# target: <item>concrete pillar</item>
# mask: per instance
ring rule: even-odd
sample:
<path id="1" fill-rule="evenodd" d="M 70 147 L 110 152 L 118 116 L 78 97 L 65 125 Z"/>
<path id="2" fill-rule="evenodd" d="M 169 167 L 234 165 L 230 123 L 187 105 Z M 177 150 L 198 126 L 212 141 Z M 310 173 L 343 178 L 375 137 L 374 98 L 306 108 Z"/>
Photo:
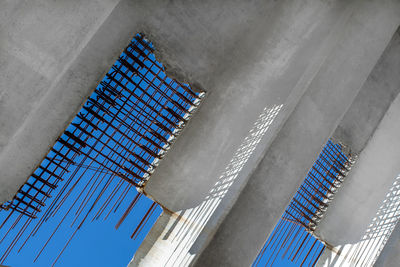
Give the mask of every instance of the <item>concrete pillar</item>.
<path id="1" fill-rule="evenodd" d="M 398 29 L 360 91 L 351 107 L 346 113 L 333 135 L 333 139 L 348 146 L 351 154 L 359 155 L 370 139 L 392 102 L 400 91 L 400 77 L 397 71 L 400 67 L 400 29 Z"/>
<path id="2" fill-rule="evenodd" d="M 1 21 L 0 74 L 6 85 L 0 96 L 0 154 L 0 201 L 8 200 L 40 162 L 59 135 L 135 33 L 144 32 L 155 45 L 157 58 L 166 65 L 169 75 L 208 93 L 199 110 L 149 181 L 144 192 L 164 206 L 164 212 L 137 253 L 131 265 L 193 265 L 224 266 L 244 266 L 250 264 L 325 142 L 338 124 L 372 69 L 399 23 L 399 4 L 395 0 L 367 1 L 326 1 L 320 0 L 298 1 L 220 1 L 210 0 L 189 2 L 156 0 L 142 1 L 119 0 L 99 1 L 76 1 L 72 4 L 44 0 L 39 3 L 12 2 L 0 3 Z"/>
<path id="3" fill-rule="evenodd" d="M 328 246 L 318 264 L 322 266 L 333 266 L 340 263 L 344 266 L 372 266 L 384 247 L 400 216 L 398 210 L 400 203 L 399 161 L 398 154 L 400 147 L 398 136 L 400 126 L 398 119 L 400 108 L 400 97 L 396 96 L 400 89 L 400 80 L 397 70 L 400 66 L 400 38 L 397 31 L 378 63 L 375 67 L 353 105 L 349 110 L 335 134 L 338 140 L 345 140 L 354 154 L 360 154 L 355 164 L 328 209 L 317 229 L 316 233 Z M 395 97 L 395 101 L 387 108 Z M 382 121 L 379 120 L 384 115 Z M 382 257 L 381 262 L 385 261 Z"/>
<path id="4" fill-rule="evenodd" d="M 342 262 L 346 266 L 372 266 L 393 230 L 400 216 L 399 210 L 400 204 L 400 175 L 398 152 L 400 148 L 400 143 L 398 139 L 398 134 L 400 130 L 400 124 L 398 120 L 400 113 L 400 97 L 398 96 L 391 106 L 369 142 L 361 153 L 356 163 L 338 192 L 318 228 L 320 237 L 327 242 L 329 248 L 324 253 L 319 262 L 319 266 L 333 266 Z"/>
<path id="5" fill-rule="evenodd" d="M 261 248 L 265 239 L 259 233 L 270 233 L 283 211 L 305 176 L 321 149 L 334 130 L 371 71 L 399 24 L 398 13 L 400 9 L 398 4 L 394 5 L 397 11 L 389 19 L 388 14 L 389 10 L 376 3 L 364 3 L 358 5 L 344 27 L 338 46 L 333 49 L 297 106 L 291 117 L 286 122 L 280 133 L 274 141 L 263 160 L 251 177 L 236 203 L 208 246 L 197 262 L 198 266 L 246 266 L 250 265 Z M 381 32 L 375 36 L 371 35 L 370 27 L 377 27 L 377 21 L 383 22 L 384 18 L 388 19 L 381 29 L 386 28 L 386 33 Z M 366 47 L 364 42 L 375 43 L 374 47 Z"/>
<path id="6" fill-rule="evenodd" d="M 260 54 L 253 64 L 259 68 L 248 69 L 237 76 L 231 73 L 230 85 L 218 87 L 206 98 L 204 103 L 168 156 L 160 165 L 144 191 L 165 206 L 166 212 L 151 231 L 129 266 L 183 266 L 187 265 L 210 266 L 249 266 L 255 257 L 326 141 L 332 134 L 389 42 L 399 24 L 399 4 L 394 1 L 373 1 L 335 2 L 327 6 L 317 1 L 301 5 L 292 13 L 297 4 L 281 3 L 271 9 L 275 15 L 271 19 L 276 22 L 263 25 L 263 29 L 276 33 L 275 37 L 267 36 L 265 45 L 256 47 Z M 286 59 L 273 57 L 274 51 L 288 51 L 284 40 L 288 40 L 292 47 Z M 286 32 L 279 30 L 280 21 L 295 26 Z M 308 16 L 311 14 L 325 14 L 321 17 Z M 273 47 L 268 45 L 272 40 L 277 41 Z M 238 43 L 238 49 L 248 47 Z M 279 94 L 288 89 L 288 95 Z M 282 60 L 287 64 L 282 69 Z M 261 19 L 258 23 L 267 23 Z"/>

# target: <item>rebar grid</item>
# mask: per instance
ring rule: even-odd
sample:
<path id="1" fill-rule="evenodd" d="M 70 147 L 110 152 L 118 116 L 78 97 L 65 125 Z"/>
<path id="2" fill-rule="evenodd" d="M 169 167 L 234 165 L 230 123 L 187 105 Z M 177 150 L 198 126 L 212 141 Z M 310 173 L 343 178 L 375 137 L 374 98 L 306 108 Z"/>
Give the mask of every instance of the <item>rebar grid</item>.
<path id="1" fill-rule="evenodd" d="M 9 227 L 0 241 L 0 243 L 7 239 L 10 243 L 0 259 L 2 264 L 23 235 L 25 239 L 17 252 L 25 245 L 28 239 L 36 234 L 41 226 L 52 217 L 67 203 L 70 207 L 35 259 L 40 255 L 61 224 L 68 215 L 74 218 L 71 226 L 75 225 L 76 229 L 67 244 L 90 215 L 94 214 L 92 221 L 104 215 L 106 220 L 112 212 L 116 212 L 127 197 L 132 199 L 115 227 L 118 228 L 139 201 L 142 195 L 133 189 L 142 187 L 198 105 L 204 93 L 195 93 L 188 86 L 167 77 L 161 64 L 155 60 L 152 44 L 147 41 L 142 34 L 137 34 L 87 101 L 71 124 L 61 136 L 40 165 L 18 191 L 12 200 L 1 206 L 4 219 L 0 228 Z M 157 206 L 154 202 L 147 210 L 133 232 L 131 238 L 135 238 L 147 222 Z M 81 180 L 86 185 L 79 191 L 73 191 Z M 55 190 L 56 194 L 49 204 L 47 200 Z M 28 229 L 32 230 L 27 235 L 24 231 Z M 32 221 L 36 221 L 35 225 L 31 226 Z M 64 250 L 64 246 L 56 262 Z M 47 208 L 41 213 L 47 203 Z"/>
<path id="2" fill-rule="evenodd" d="M 301 266 L 315 266 L 325 247 L 319 240 L 315 238 L 312 234 L 337 189 L 341 184 L 351 165 L 350 158 L 342 152 L 342 146 L 329 140 L 325 146 L 300 187 L 288 206 L 279 222 L 267 240 L 252 266 L 273 266 L 278 256 L 291 261 Z"/>

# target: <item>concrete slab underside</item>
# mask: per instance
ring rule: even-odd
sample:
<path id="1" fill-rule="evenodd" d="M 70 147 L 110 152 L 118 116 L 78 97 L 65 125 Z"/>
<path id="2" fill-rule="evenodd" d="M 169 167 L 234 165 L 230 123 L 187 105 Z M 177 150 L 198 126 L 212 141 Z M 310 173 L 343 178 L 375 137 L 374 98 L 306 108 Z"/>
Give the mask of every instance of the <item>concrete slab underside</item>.
<path id="1" fill-rule="evenodd" d="M 144 191 L 165 207 L 167 212 L 163 214 L 139 251 L 132 265 L 160 266 L 174 263 L 183 265 L 194 264 L 197 257 L 199 266 L 248 266 L 261 247 L 266 235 L 271 231 L 308 169 L 354 99 L 399 24 L 399 5 L 397 1 L 268 1 L 188 1 L 105 1 L 72 1 L 70 9 L 63 7 L 60 2 L 44 1 L 37 4 L 27 4 L 23 1 L 0 3 L 0 12 L 14 15 L 4 16 L 1 26 L 3 67 L 0 71 L 7 83 L 2 85 L 1 112 L 0 201 L 10 198 L 37 165 L 119 54 L 136 32 L 145 32 L 156 46 L 158 59 L 166 65 L 168 74 L 207 92 L 207 96 L 199 110 L 156 171 Z M 28 99 L 34 102 L 18 112 L 13 106 L 28 103 Z M 64 35 L 56 29 L 69 25 Z M 44 12 L 48 18 L 42 22 L 40 12 Z M 62 20 L 57 10 L 61 10 L 67 21 Z"/>
<path id="2" fill-rule="evenodd" d="M 354 102 L 333 134 L 334 139 L 347 145 L 350 153 L 357 155 L 364 149 L 392 102 L 400 91 L 400 76 L 397 74 L 400 67 L 400 27 L 396 32 L 379 60 L 372 71 L 356 98 Z"/>

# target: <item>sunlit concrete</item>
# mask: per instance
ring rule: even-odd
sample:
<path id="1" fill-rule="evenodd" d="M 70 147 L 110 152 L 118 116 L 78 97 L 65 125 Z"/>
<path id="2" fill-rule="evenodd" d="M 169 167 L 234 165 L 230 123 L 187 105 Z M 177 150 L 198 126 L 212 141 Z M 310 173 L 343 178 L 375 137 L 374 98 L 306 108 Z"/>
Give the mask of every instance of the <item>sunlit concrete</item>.
<path id="1" fill-rule="evenodd" d="M 324 144 L 337 127 L 369 75 L 400 23 L 400 3 L 394 0 L 352 1 L 324 1 L 320 0 L 298 1 L 214 1 L 113 0 L 105 1 L 42 1 L 31 2 L 15 1 L 1 2 L 0 51 L 0 77 L 6 82 L 1 85 L 0 106 L 0 202 L 10 198 L 38 164 L 120 53 L 136 32 L 143 32 L 155 44 L 157 58 L 165 65 L 170 76 L 189 83 L 195 90 L 205 90 L 207 94 L 200 107 L 145 187 L 145 193 L 164 206 L 164 212 L 132 260 L 131 266 L 195 265 L 200 266 L 249 266 L 274 226 Z"/>
<path id="2" fill-rule="evenodd" d="M 0 89 L 0 202 L 10 199 L 31 174 L 33 170 L 41 161 L 51 146 L 76 114 L 76 113 L 118 54 L 121 48 L 103 53 L 104 44 L 99 47 L 93 47 L 92 52 L 85 48 L 91 39 L 118 2 L 118 0 L 70 1 L 16 1 L 0 1 L 0 78 L 1 82 Z"/>
<path id="3" fill-rule="evenodd" d="M 398 29 L 379 60 L 372 71 L 356 98 L 354 102 L 333 134 L 333 139 L 346 145 L 349 153 L 357 155 L 363 150 L 373 134 L 390 105 L 400 91 L 400 75 L 398 75 L 398 69 L 400 69 L 400 29 Z"/>
<path id="4" fill-rule="evenodd" d="M 165 206 L 166 212 L 151 231 L 131 262 L 131 266 L 183 266 L 187 265 L 206 266 L 249 266 L 257 254 L 324 144 L 331 135 L 350 106 L 399 25 L 399 3 L 390 1 L 381 6 L 381 2 L 332 2 L 328 4 L 317 1 L 305 5 L 282 3 L 264 9 L 277 16 L 261 16 L 257 26 L 270 20 L 283 21 L 292 27 L 287 32 L 276 29 L 280 23 L 269 23 L 259 31 L 271 31 L 278 36 L 266 35 L 262 53 L 252 63 L 256 68 L 244 68 L 237 78 L 231 68 L 225 73 L 232 78 L 225 85 L 217 83 L 181 137 L 161 164 L 145 189 L 148 194 Z M 280 107 L 279 111 L 263 137 L 246 151 L 246 143 L 257 130 L 257 120 L 263 116 L 263 111 Z M 290 42 L 292 54 L 286 54 L 286 67 L 277 72 L 272 70 L 281 68 L 281 60 L 275 61 L 270 52 L 285 47 L 280 41 L 269 47 L 270 41 L 280 39 Z M 245 39 L 252 39 L 253 32 L 248 32 Z M 296 38 L 303 29 L 302 39 Z M 322 16 L 305 16 L 310 13 Z M 249 96 L 246 88 L 252 88 Z M 231 12 L 241 12 L 234 8 Z M 239 50 L 242 44 L 236 43 Z"/>
<path id="5" fill-rule="evenodd" d="M 383 249 L 375 263 L 375 267 L 389 267 L 396 266 L 399 264 L 400 260 L 400 248 L 399 244 L 400 240 L 400 225 L 398 222 L 395 228 L 394 228 Z"/>
<path id="6" fill-rule="evenodd" d="M 398 137 L 400 130 L 400 123 L 398 119 L 400 115 L 400 97 L 398 96 L 392 104 L 373 135 L 361 153 L 342 186 L 336 195 L 318 228 L 318 236 L 327 243 L 328 247 L 324 252 L 319 262 L 319 266 L 372 266 L 387 242 L 400 217 L 400 159 L 398 155 L 400 148 L 400 141 Z"/>

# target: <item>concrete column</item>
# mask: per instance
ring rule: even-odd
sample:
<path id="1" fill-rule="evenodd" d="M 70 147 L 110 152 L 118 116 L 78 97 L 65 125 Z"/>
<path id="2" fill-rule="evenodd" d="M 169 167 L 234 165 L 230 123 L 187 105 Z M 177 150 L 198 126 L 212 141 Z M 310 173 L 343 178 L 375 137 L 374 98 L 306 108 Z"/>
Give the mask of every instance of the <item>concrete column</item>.
<path id="1" fill-rule="evenodd" d="M 348 146 L 351 154 L 359 155 L 370 139 L 389 107 L 400 91 L 400 77 L 397 71 L 400 67 L 400 29 L 398 29 L 365 83 L 356 98 L 354 102 L 333 134 L 333 139 Z"/>
<path id="2" fill-rule="evenodd" d="M 400 99 L 397 95 L 400 89 L 400 79 L 397 71 L 400 67 L 400 38 L 397 31 L 392 40 L 368 79 L 353 105 L 349 110 L 335 134 L 338 140 L 345 140 L 352 151 L 359 155 L 358 159 L 328 209 L 317 229 L 316 235 L 327 243 L 327 247 L 319 262 L 319 266 L 332 266 L 341 263 L 345 266 L 372 266 L 384 247 L 400 216 L 398 209 L 400 205 L 399 185 L 400 163 L 398 155 L 400 147 L 398 136 L 400 126 L 398 119 L 400 108 Z M 393 98 L 397 99 L 387 109 Z M 381 262 L 386 261 L 382 257 Z M 384 118 L 380 121 L 383 114 Z"/>
<path id="3" fill-rule="evenodd" d="M 270 232 L 308 169 L 352 102 L 399 23 L 398 2 L 393 0 L 371 1 L 326 1 L 322 0 L 292 1 L 235 0 L 175 1 L 154 0 L 142 1 L 121 0 L 97 1 L 75 1 L 71 4 L 43 0 L 39 3 L 9 2 L 1 4 L 1 53 L 0 76 L 7 82 L 0 94 L 0 190 L 0 202 L 10 198 L 41 160 L 122 50 L 136 32 L 144 32 L 155 45 L 157 58 L 166 65 L 169 75 L 207 92 L 207 96 L 197 113 L 157 169 L 144 191 L 162 205 L 165 211 L 136 255 L 131 265 L 194 265 L 197 258 L 199 265 L 243 266 L 250 264 L 261 247 L 266 235 Z"/>
<path id="4" fill-rule="evenodd" d="M 333 266 L 342 262 L 346 266 L 372 266 L 379 255 L 400 217 L 399 209 L 400 205 L 400 161 L 398 155 L 400 148 L 400 143 L 398 139 L 398 134 L 400 130 L 400 124 L 398 118 L 400 114 L 400 97 L 398 96 L 391 106 L 369 142 L 361 153 L 353 168 L 335 197 L 318 229 L 320 237 L 327 242 L 329 248 L 324 253 L 319 262 L 319 266 Z"/>
<path id="5" fill-rule="evenodd" d="M 211 73 L 212 83 L 208 95 L 197 113 L 156 171 L 145 188 L 145 192 L 162 204 L 172 216 L 170 224 L 175 228 L 166 228 L 162 234 L 157 230 L 152 230 L 137 253 L 132 264 L 155 265 L 153 266 L 189 264 L 202 249 L 215 232 L 218 226 L 237 198 L 240 191 L 261 159 L 267 148 L 291 113 L 306 89 L 309 82 L 318 70 L 335 42 L 332 38 L 340 27 L 342 17 L 350 14 L 344 3 L 327 4 L 312 0 L 313 4 L 286 3 L 282 2 L 274 5 L 260 5 L 248 32 L 243 32 L 231 53 L 218 65 L 218 69 L 224 69 L 222 77 Z M 234 18 L 246 16 L 240 10 L 231 5 L 228 10 L 235 13 Z M 165 262 L 153 261 L 155 255 Z M 157 222 L 154 229 L 164 228 Z M 232 23 L 241 23 L 228 16 Z M 229 59 L 234 59 L 233 64 L 225 62 Z"/>
<path id="6" fill-rule="evenodd" d="M 307 171 L 311 167 L 322 147 L 331 135 L 367 78 L 399 24 L 399 3 L 392 2 L 393 6 L 381 6 L 381 2 L 359 2 L 338 36 L 339 40 L 337 45 L 331 52 L 310 84 L 308 89 L 287 121 L 260 164 L 255 171 L 230 212 L 205 250 L 200 256 L 197 262 L 197 266 L 250 266 L 261 247 L 267 236 L 273 229 L 277 221 L 296 190 L 303 180 Z M 377 26 L 379 30 L 371 30 Z M 260 234 L 265 232 L 266 236 Z M 375 44 L 370 46 L 366 44 Z"/>
<path id="7" fill-rule="evenodd" d="M 249 266 L 255 257 L 326 141 L 332 134 L 367 78 L 399 24 L 399 5 L 394 1 L 374 1 L 334 2 L 329 5 L 312 2 L 300 5 L 283 3 L 265 9 L 275 15 L 269 18 L 273 23 L 261 19 L 256 23 L 264 29 L 272 34 L 265 37 L 265 45 L 257 47 L 258 58 L 252 63 L 259 68 L 249 68 L 237 75 L 223 60 L 220 66 L 228 69 L 224 77 L 231 77 L 229 85 L 216 82 L 215 90 L 209 94 L 204 103 L 168 156 L 160 165 L 144 191 L 165 206 L 166 213 L 156 224 L 136 254 L 130 266 L 183 266 L 187 265 L 210 266 Z M 239 53 L 244 56 L 248 45 L 238 42 Z M 292 25 L 287 32 L 280 28 L 281 23 Z M 273 56 L 275 51 L 280 51 L 278 59 Z M 309 14 L 325 14 L 320 17 L 314 17 Z M 251 32 L 247 34 L 249 39 L 254 38 Z M 288 88 L 287 95 L 282 94 Z"/>

